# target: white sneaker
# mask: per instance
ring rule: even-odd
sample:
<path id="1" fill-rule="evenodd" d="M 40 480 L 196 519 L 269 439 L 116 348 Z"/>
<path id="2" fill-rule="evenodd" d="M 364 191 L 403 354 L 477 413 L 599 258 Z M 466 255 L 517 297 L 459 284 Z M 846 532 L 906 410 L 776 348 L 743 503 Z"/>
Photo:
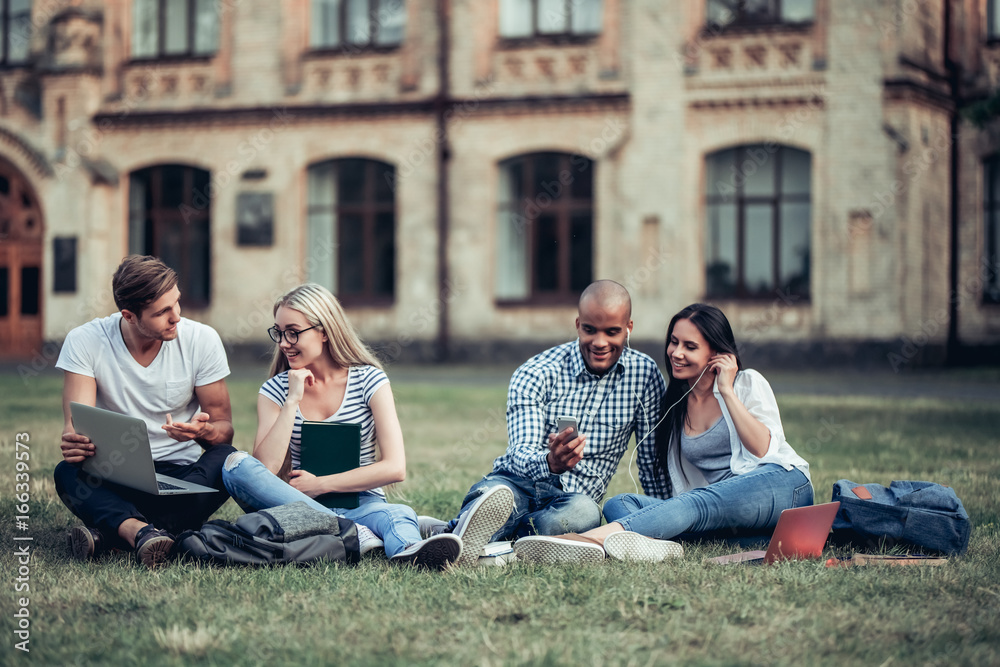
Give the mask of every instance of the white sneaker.
<path id="1" fill-rule="evenodd" d="M 653 539 L 631 531 L 623 531 L 610 534 L 605 538 L 604 548 L 608 556 L 617 560 L 631 562 L 659 562 L 669 558 L 679 558 L 683 556 L 683 547 L 678 543 L 673 541 Z"/>
<path id="2" fill-rule="evenodd" d="M 391 558 L 393 562 L 408 563 L 418 567 L 424 567 L 428 569 L 441 570 L 459 559 L 463 548 L 461 540 L 453 534 L 445 533 L 425 539 L 411 545 Z"/>
<path id="3" fill-rule="evenodd" d="M 420 533 L 422 538 L 426 539 L 435 535 L 440 534 L 445 532 L 449 523 L 428 515 L 418 515 L 417 519 Z"/>
<path id="4" fill-rule="evenodd" d="M 367 527 L 361 524 L 356 524 L 360 555 L 363 556 L 374 549 L 384 549 L 384 544 L 383 540 L 379 538 Z"/>
<path id="5" fill-rule="evenodd" d="M 605 558 L 605 551 L 598 542 L 577 535 L 571 534 L 560 536 L 541 536 L 537 535 L 523 537 L 514 542 L 514 548 L 518 561 L 531 563 L 550 564 L 576 563 L 578 564 L 602 562 Z"/>
<path id="6" fill-rule="evenodd" d="M 513 510 L 514 498 L 513 493 L 507 486 L 499 485 L 486 491 L 470 505 L 469 509 L 462 513 L 452 534 L 458 537 L 462 543 L 462 553 L 456 564 L 463 566 L 476 564 L 484 546 L 491 541 L 493 536 L 509 519 Z"/>

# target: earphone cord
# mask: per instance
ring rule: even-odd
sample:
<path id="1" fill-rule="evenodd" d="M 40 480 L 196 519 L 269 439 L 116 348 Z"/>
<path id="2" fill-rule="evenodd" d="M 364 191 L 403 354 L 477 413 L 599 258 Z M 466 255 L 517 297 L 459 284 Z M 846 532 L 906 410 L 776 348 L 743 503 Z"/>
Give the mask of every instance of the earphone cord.
<path id="1" fill-rule="evenodd" d="M 637 496 L 639 493 L 638 484 L 632 473 L 632 464 L 635 458 L 639 445 L 643 442 L 656 430 L 672 409 L 682 401 L 697 385 L 707 370 L 708 366 L 706 365 L 698 379 L 677 401 L 666 410 L 659 420 L 641 439 L 637 441 L 629 460 L 628 469 L 629 476 L 633 483 Z M 639 399 L 639 403 L 646 417 L 647 423 L 649 419 L 648 413 L 642 401 L 633 390 L 633 394 Z"/>

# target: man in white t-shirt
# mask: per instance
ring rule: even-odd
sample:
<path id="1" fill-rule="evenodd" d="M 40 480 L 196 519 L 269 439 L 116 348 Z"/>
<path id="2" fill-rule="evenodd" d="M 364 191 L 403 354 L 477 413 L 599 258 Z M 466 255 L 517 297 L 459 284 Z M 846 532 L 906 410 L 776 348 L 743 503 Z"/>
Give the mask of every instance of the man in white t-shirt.
<path id="1" fill-rule="evenodd" d="M 70 540 L 74 556 L 85 561 L 114 546 L 130 546 L 142 562 L 152 568 L 169 559 L 176 532 L 198 527 L 229 498 L 220 476 L 225 458 L 234 451 L 230 399 L 224 378 L 230 374 L 226 354 L 216 330 L 180 316 L 177 274 L 156 257 L 132 255 L 122 261 L 111 282 L 119 313 L 93 320 L 68 332 L 55 367 L 64 371 L 63 407 L 65 422 L 61 445 L 64 460 L 55 467 L 54 478 L 60 498 L 86 525 L 73 528 Z M 220 492 L 157 496 L 91 477 L 78 465 L 95 453 L 95 445 L 73 428 L 70 402 L 85 403 L 145 420 L 156 472 L 214 488 Z"/>

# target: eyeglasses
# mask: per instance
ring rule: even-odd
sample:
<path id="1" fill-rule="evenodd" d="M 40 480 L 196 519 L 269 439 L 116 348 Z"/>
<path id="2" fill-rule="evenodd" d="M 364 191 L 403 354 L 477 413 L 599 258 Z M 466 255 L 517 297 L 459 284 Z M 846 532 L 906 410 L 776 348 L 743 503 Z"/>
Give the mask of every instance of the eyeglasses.
<path id="1" fill-rule="evenodd" d="M 270 328 L 266 331 L 274 343 L 280 343 L 283 337 L 291 345 L 295 345 L 297 342 L 300 334 L 306 331 L 319 327 L 321 325 L 314 325 L 314 326 L 298 331 L 290 329 L 282 331 L 276 326 Z"/>

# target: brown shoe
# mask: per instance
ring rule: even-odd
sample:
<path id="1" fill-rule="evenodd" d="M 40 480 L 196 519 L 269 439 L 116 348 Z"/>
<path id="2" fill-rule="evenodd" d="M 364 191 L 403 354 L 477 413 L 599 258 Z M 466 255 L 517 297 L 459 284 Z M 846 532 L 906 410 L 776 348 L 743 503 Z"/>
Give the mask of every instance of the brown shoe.
<path id="1" fill-rule="evenodd" d="M 73 556 L 77 560 L 83 561 L 92 560 L 105 551 L 105 541 L 102 534 L 96 529 L 82 525 L 73 527 L 69 535 L 68 545 Z"/>
<path id="2" fill-rule="evenodd" d="M 135 542 L 135 557 L 149 568 L 154 569 L 171 559 L 174 543 L 174 536 L 164 530 L 156 529 L 151 523 L 137 531 Z"/>

